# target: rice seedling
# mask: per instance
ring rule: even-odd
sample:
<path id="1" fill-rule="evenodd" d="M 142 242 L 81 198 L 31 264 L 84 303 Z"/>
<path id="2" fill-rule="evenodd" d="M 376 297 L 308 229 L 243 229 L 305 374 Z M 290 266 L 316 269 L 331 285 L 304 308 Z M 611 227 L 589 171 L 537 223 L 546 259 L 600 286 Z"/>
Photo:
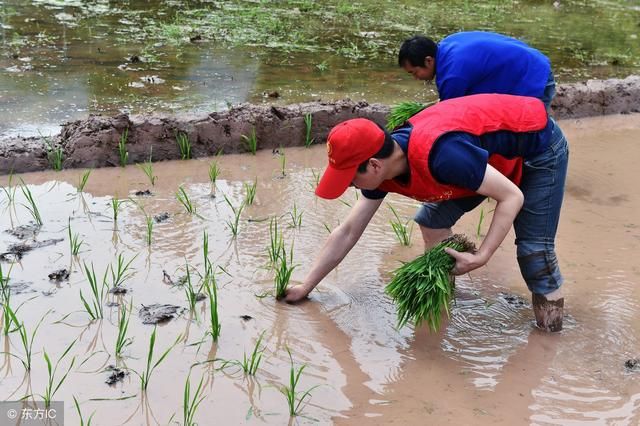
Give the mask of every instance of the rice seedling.
<path id="1" fill-rule="evenodd" d="M 176 197 L 178 201 L 185 209 L 189 214 L 196 214 L 196 206 L 191 200 L 186 192 L 182 186 L 180 186 L 176 194 Z"/>
<path id="2" fill-rule="evenodd" d="M 304 364 L 297 369 L 296 368 L 289 348 L 287 346 L 287 351 L 289 355 L 291 365 L 289 379 L 289 385 L 282 386 L 279 390 L 286 398 L 289 409 L 290 416 L 298 416 L 301 412 L 302 406 L 306 399 L 311 397 L 311 392 L 320 385 L 316 385 L 303 392 L 297 390 L 298 388 L 300 378 L 307 364 Z"/>
<path id="3" fill-rule="evenodd" d="M 143 163 L 137 165 L 143 172 L 147 177 L 151 185 L 154 186 L 157 179 L 157 177 L 154 173 L 153 169 L 152 156 L 152 151 L 150 154 L 149 160 Z"/>
<path id="4" fill-rule="evenodd" d="M 293 263 L 293 242 L 290 247 L 289 258 L 283 245 L 280 253 L 274 266 L 275 270 L 274 284 L 275 288 L 275 296 L 278 300 L 285 297 L 287 288 L 292 274 L 296 267 Z"/>
<path id="5" fill-rule="evenodd" d="M 121 136 L 119 140 L 118 149 L 119 156 L 120 162 L 121 167 L 125 167 L 128 162 L 129 153 L 128 152 L 126 148 L 126 145 L 128 137 L 128 128 L 126 128 Z"/>
<path id="6" fill-rule="evenodd" d="M 203 381 L 204 377 L 202 377 L 192 397 L 191 395 L 190 372 L 185 383 L 183 395 L 183 426 L 196 426 L 197 424 L 194 420 L 195 415 L 199 405 L 205 398 L 204 394 Z"/>
<path id="7" fill-rule="evenodd" d="M 71 256 L 77 256 L 79 252 L 80 248 L 84 242 L 84 241 L 79 239 L 79 234 L 73 234 L 70 222 L 70 218 L 69 217 L 68 224 L 68 233 L 70 245 L 70 250 Z"/>
<path id="8" fill-rule="evenodd" d="M 476 231 L 476 237 L 479 238 L 480 238 L 481 234 L 481 229 L 484 219 L 484 208 L 481 208 L 480 213 L 480 215 Z"/>
<path id="9" fill-rule="evenodd" d="M 111 205 L 113 219 L 114 223 L 118 221 L 117 220 L 120 208 L 123 204 L 127 202 L 127 200 L 126 199 L 122 199 L 112 198 L 110 202 L 110 207 Z"/>
<path id="10" fill-rule="evenodd" d="M 257 177 L 253 182 L 252 184 L 247 183 L 243 183 L 243 184 L 245 191 L 245 195 L 244 204 L 247 205 L 252 205 L 254 201 L 256 193 L 257 185 Z"/>
<path id="11" fill-rule="evenodd" d="M 182 132 L 176 132 L 175 137 L 176 135 L 176 141 L 179 149 L 180 155 L 182 160 L 191 159 L 191 143 L 189 139 L 187 134 Z"/>
<path id="12" fill-rule="evenodd" d="M 81 176 L 79 180 L 78 185 L 77 192 L 83 192 L 86 185 L 88 181 L 90 175 L 92 171 L 92 169 L 87 169 Z"/>
<path id="13" fill-rule="evenodd" d="M 290 227 L 295 228 L 300 228 L 301 226 L 302 221 L 303 211 L 298 211 L 296 203 L 294 201 L 293 209 L 289 214 L 291 221 Z"/>
<path id="14" fill-rule="evenodd" d="M 86 311 L 90 316 L 92 320 L 103 318 L 103 304 L 106 294 L 105 289 L 109 286 L 106 282 L 107 270 L 106 270 L 101 284 L 97 281 L 93 264 L 90 271 L 86 263 L 84 263 L 84 269 L 85 275 L 90 286 L 92 299 L 90 299 L 91 303 L 86 300 L 81 289 L 80 292 L 80 297 Z"/>
<path id="15" fill-rule="evenodd" d="M 3 333 L 5 336 L 17 329 L 12 329 L 13 319 L 9 312 L 11 304 L 10 300 L 11 298 L 11 290 L 8 284 L 11 271 L 13 264 L 11 266 L 6 276 L 5 276 L 2 268 L 2 264 L 0 264 L 0 296 L 3 309 L 2 323 L 3 325 Z M 16 328 L 20 325 L 16 324 Z"/>
<path id="16" fill-rule="evenodd" d="M 413 229 L 413 223 L 410 218 L 406 222 L 402 222 L 396 210 L 392 205 L 388 204 L 389 207 L 393 214 L 395 219 L 391 220 L 390 223 L 395 234 L 397 238 L 401 245 L 405 246 L 409 246 L 411 243 L 411 237 Z"/>
<path id="17" fill-rule="evenodd" d="M 31 333 L 27 332 L 24 322 L 20 322 L 16 315 L 16 312 L 6 303 L 4 307 L 5 312 L 9 315 L 11 322 L 16 326 L 14 331 L 18 331 L 24 354 L 22 357 L 14 356 L 18 358 L 27 372 L 31 371 L 32 363 L 33 344 L 38 330 L 40 326 L 50 311 L 44 314 Z"/>
<path id="18" fill-rule="evenodd" d="M 386 127 L 388 131 L 392 131 L 398 127 L 404 124 L 407 120 L 427 107 L 430 104 L 424 104 L 417 102 L 410 101 L 397 104 L 392 107 L 387 118 L 387 122 Z"/>
<path id="19" fill-rule="evenodd" d="M 454 284 L 450 272 L 455 263 L 454 259 L 443 251 L 445 247 L 450 247 L 458 251 L 475 251 L 475 246 L 462 235 L 456 234 L 440 243 L 422 255 L 395 270 L 391 281 L 386 287 L 385 292 L 395 301 L 398 312 L 398 329 L 410 321 L 417 326 L 425 320 L 433 331 L 438 331 L 443 310 L 449 316 L 449 305 L 454 295 Z"/>
<path id="20" fill-rule="evenodd" d="M 248 151 L 255 155 L 257 150 L 257 146 L 258 142 L 257 139 L 255 126 L 253 126 L 251 132 L 249 136 L 243 135 L 241 135 L 242 140 L 243 140 Z"/>
<path id="21" fill-rule="evenodd" d="M 151 246 L 152 242 L 152 236 L 154 224 L 154 220 L 153 217 L 145 214 L 146 232 L 146 240 L 147 246 Z"/>
<path id="22" fill-rule="evenodd" d="M 80 422 L 80 426 L 91 426 L 92 422 L 92 419 L 95 414 L 95 412 L 92 413 L 87 420 L 86 424 L 84 418 L 80 409 L 78 400 L 77 400 L 75 396 L 73 396 L 74 404 L 75 407 L 79 417 Z"/>
<path id="23" fill-rule="evenodd" d="M 283 234 L 278 229 L 278 219 L 275 217 L 273 217 L 270 222 L 269 228 L 270 238 L 270 244 L 267 250 L 269 257 L 269 266 L 275 266 L 276 262 L 279 257 L 282 250 L 284 250 L 284 243 Z"/>
<path id="24" fill-rule="evenodd" d="M 10 206 L 14 203 L 15 197 L 16 187 L 12 185 L 14 176 L 12 172 L 9 175 L 8 181 L 8 185 L 6 186 L 2 186 L 1 188 L 4 193 L 5 193 L 7 200 L 8 206 Z"/>
<path id="25" fill-rule="evenodd" d="M 135 259 L 137 255 L 132 258 L 127 262 L 124 257 L 125 256 L 121 253 L 117 256 L 116 265 L 116 269 L 114 269 L 113 264 L 109 264 L 108 270 L 110 271 L 111 279 L 111 288 L 115 288 L 121 286 L 126 280 L 130 278 L 133 274 L 129 272 L 131 264 Z"/>
<path id="26" fill-rule="evenodd" d="M 132 370 L 140 379 L 141 387 L 143 391 L 147 390 L 153 371 L 161 364 L 171 351 L 178 343 L 183 336 L 179 334 L 174 343 L 165 350 L 155 362 L 153 361 L 154 349 L 155 351 L 156 332 L 157 328 L 155 327 L 150 337 L 149 346 L 147 357 L 146 365 L 142 373 Z"/>
<path id="27" fill-rule="evenodd" d="M 209 166 L 208 174 L 212 187 L 212 192 L 215 190 L 216 182 L 220 174 L 221 170 L 220 166 L 219 166 L 217 161 L 212 161 Z"/>
<path id="28" fill-rule="evenodd" d="M 48 378 L 44 394 L 40 395 L 42 398 L 46 408 L 48 408 L 56 393 L 65 381 L 68 375 L 75 363 L 76 357 L 73 357 L 67 370 L 61 378 L 56 382 L 56 374 L 60 363 L 65 357 L 76 343 L 75 339 L 65 350 L 58 360 L 56 362 L 54 367 L 52 369 L 52 363 L 45 349 L 44 352 L 44 356 L 47 366 Z"/>
<path id="29" fill-rule="evenodd" d="M 131 302 L 128 309 L 126 304 L 123 304 L 121 307 L 118 318 L 118 333 L 115 345 L 115 354 L 116 358 L 122 358 L 123 350 L 132 343 L 133 340 L 127 336 L 128 329 L 132 308 Z"/>
<path id="30" fill-rule="evenodd" d="M 213 341 L 217 342 L 221 330 L 221 326 L 218 311 L 218 304 L 217 285 L 212 266 L 209 262 L 206 267 L 204 282 L 204 287 L 207 293 L 209 301 L 210 330 L 206 333 L 212 336 Z"/>
<path id="31" fill-rule="evenodd" d="M 238 207 L 234 207 L 228 197 L 224 195 L 225 200 L 232 210 L 234 216 L 233 220 L 226 220 L 227 225 L 231 231 L 234 238 L 237 236 L 239 229 L 239 221 L 241 213 L 245 206 L 244 202 L 239 205 Z"/>
<path id="32" fill-rule="evenodd" d="M 317 187 L 318 186 L 321 175 L 315 169 L 311 169 L 312 176 L 313 178 L 312 188 L 314 191 Z"/>
<path id="33" fill-rule="evenodd" d="M 58 146 L 56 147 L 50 137 L 46 137 L 41 134 L 40 135 L 43 139 L 45 146 L 48 161 L 52 168 L 56 171 L 62 170 L 62 166 L 64 158 L 64 153 L 62 147 Z"/>
<path id="34" fill-rule="evenodd" d="M 311 138 L 312 122 L 312 114 L 308 113 L 304 115 L 305 131 L 305 147 L 308 148 L 315 142 L 315 138 Z"/>
<path id="35" fill-rule="evenodd" d="M 217 369 L 222 370 L 230 366 L 236 366 L 246 375 L 251 376 L 255 376 L 263 356 L 264 350 L 261 346 L 265 331 L 263 331 L 260 335 L 255 344 L 252 352 L 248 357 L 246 351 L 243 355 L 243 360 L 230 360 L 216 359 L 222 362 L 221 366 Z"/>
<path id="36" fill-rule="evenodd" d="M 281 176 L 283 179 L 286 175 L 286 171 L 285 173 L 286 167 L 286 155 L 284 149 L 281 148 L 280 151 L 280 160 Z"/>
<path id="37" fill-rule="evenodd" d="M 42 226 L 43 222 L 41 216 L 34 198 L 30 190 L 25 183 L 24 180 L 20 179 L 22 184 L 20 188 L 23 194 L 27 200 L 29 204 L 22 204 L 28 211 L 38 226 Z"/>
<path id="38" fill-rule="evenodd" d="M 204 282 L 201 286 L 197 288 L 193 285 L 191 277 L 190 269 L 188 264 L 186 264 L 186 280 L 184 286 L 186 296 L 189 307 L 192 312 L 195 312 L 196 303 L 201 299 L 201 293 Z"/>

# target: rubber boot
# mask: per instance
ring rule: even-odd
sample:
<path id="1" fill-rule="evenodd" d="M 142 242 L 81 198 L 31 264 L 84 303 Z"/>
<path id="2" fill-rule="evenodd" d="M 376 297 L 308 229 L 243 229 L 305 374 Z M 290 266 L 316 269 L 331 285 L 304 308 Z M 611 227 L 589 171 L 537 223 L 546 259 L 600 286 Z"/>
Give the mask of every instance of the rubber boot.
<path id="1" fill-rule="evenodd" d="M 541 329 L 548 332 L 557 332 L 562 330 L 563 322 L 563 318 L 564 298 L 550 301 L 543 295 L 532 293 L 532 303 L 537 326 Z"/>

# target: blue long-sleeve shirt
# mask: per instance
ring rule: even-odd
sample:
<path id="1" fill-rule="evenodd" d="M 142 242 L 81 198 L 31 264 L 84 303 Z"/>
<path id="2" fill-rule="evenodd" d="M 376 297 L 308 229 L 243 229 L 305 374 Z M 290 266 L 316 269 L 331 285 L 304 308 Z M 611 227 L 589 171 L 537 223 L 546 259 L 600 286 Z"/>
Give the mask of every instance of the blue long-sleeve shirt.
<path id="1" fill-rule="evenodd" d="M 444 100 L 469 95 L 483 93 L 495 93 L 528 96 L 540 98 L 543 93 L 551 72 L 550 60 L 539 51 L 516 39 L 499 34 L 488 32 L 475 31 L 456 33 L 442 39 L 438 45 L 435 61 L 435 77 L 440 99 Z"/>

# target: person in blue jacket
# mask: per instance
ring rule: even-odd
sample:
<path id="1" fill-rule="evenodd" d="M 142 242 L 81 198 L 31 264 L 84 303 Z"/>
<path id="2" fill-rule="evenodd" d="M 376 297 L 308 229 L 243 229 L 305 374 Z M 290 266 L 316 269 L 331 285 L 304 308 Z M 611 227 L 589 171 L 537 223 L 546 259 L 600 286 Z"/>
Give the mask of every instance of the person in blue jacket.
<path id="1" fill-rule="evenodd" d="M 473 31 L 455 33 L 444 38 L 438 43 L 427 37 L 418 35 L 403 41 L 398 56 L 398 64 L 417 79 L 428 81 L 435 79 L 440 101 L 473 94 L 492 93 L 528 96 L 540 98 L 548 109 L 555 93 L 555 82 L 550 61 L 544 54 L 523 42 L 514 38 L 492 32 Z"/>

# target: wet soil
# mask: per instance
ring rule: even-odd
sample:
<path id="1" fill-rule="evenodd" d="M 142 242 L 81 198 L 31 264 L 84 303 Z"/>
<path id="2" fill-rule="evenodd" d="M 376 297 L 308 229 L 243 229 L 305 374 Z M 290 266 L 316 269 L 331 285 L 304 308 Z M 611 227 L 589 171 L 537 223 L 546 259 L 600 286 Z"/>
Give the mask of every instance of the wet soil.
<path id="1" fill-rule="evenodd" d="M 127 132 L 126 146 L 129 156 L 129 162 L 136 163 L 147 161 L 151 155 L 154 162 L 182 158 L 175 135 L 182 132 L 189 138 L 193 157 L 211 156 L 220 153 L 247 152 L 243 137 L 255 132 L 260 150 L 304 145 L 306 138 L 304 117 L 308 114 L 312 118 L 311 135 L 317 143 L 325 140 L 330 129 L 340 121 L 363 116 L 384 126 L 389 106 L 344 100 L 336 102 L 314 102 L 284 106 L 243 104 L 228 111 L 208 114 L 162 115 L 143 115 L 91 116 L 87 119 L 64 124 L 61 133 L 52 139 L 55 146 L 63 149 L 63 168 L 118 166 L 120 161 L 117 147 L 122 136 Z M 625 79 L 591 80 L 584 83 L 559 85 L 552 105 L 553 115 L 561 119 L 635 112 L 640 111 L 640 76 L 631 76 Z M 13 138 L 0 141 L 0 173 L 36 171 L 50 168 L 43 138 Z M 143 191 L 139 195 L 150 195 Z"/>

